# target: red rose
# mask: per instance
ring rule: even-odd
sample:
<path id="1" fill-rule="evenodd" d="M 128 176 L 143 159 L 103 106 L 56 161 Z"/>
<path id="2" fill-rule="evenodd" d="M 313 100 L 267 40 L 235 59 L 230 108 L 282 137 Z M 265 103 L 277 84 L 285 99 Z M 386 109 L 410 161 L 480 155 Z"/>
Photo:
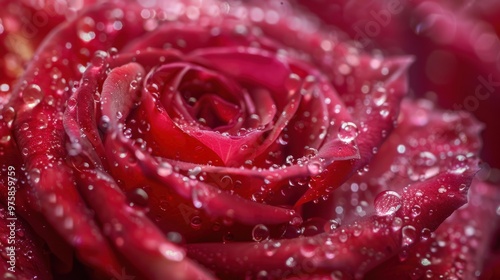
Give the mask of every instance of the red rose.
<path id="1" fill-rule="evenodd" d="M 497 119 L 495 111 L 500 103 L 500 28 L 500 2 L 491 0 L 487 1 L 402 0 L 339 1 L 315 0 L 307 1 L 299 0 L 300 4 L 315 12 L 325 23 L 341 27 L 344 31 L 357 40 L 364 46 L 371 49 L 380 49 L 386 54 L 414 54 L 417 58 L 409 71 L 411 88 L 415 95 L 434 99 L 444 108 L 455 110 L 464 110 L 474 114 L 479 120 L 487 125 L 482 134 L 485 144 L 481 157 L 493 168 L 488 179 L 496 183 L 500 183 L 500 151 L 497 144 L 500 140 L 496 123 Z M 367 7 L 360 10 L 360 6 Z"/>
<path id="2" fill-rule="evenodd" d="M 353 278 L 384 279 L 389 275 L 403 277 L 471 277 L 481 275 L 483 253 L 488 250 L 493 228 L 483 220 L 471 220 L 475 215 L 497 220 L 498 190 L 477 180 L 466 208 L 454 211 L 467 202 L 467 193 L 477 169 L 481 125 L 468 113 L 439 111 L 429 101 L 404 99 L 408 90 L 406 69 L 413 59 L 405 56 L 384 57 L 364 51 L 338 29 L 327 28 L 286 1 L 254 1 L 249 3 L 209 1 L 114 2 L 91 5 L 65 20 L 56 16 L 50 20 L 62 22 L 43 40 L 21 76 L 12 75 L 1 110 L 0 129 L 2 221 L 2 250 L 14 242 L 15 261 L 2 264 L 5 272 L 20 279 L 74 277 L 97 279 L 349 279 Z M 63 12 L 80 8 L 64 6 Z"/>

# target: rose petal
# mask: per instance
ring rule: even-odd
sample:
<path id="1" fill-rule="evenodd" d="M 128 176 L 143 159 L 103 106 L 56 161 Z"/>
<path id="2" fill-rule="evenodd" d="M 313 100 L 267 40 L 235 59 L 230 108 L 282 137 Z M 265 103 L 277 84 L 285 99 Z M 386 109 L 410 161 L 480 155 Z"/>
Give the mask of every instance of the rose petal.
<path id="1" fill-rule="evenodd" d="M 49 260 L 43 249 L 43 243 L 33 232 L 23 219 L 16 216 L 15 210 L 7 210 L 16 205 L 11 204 L 12 200 L 9 199 L 9 208 L 0 203 L 0 215 L 1 219 L 0 224 L 0 246 L 2 253 L 3 261 L 0 269 L 4 278 L 25 279 L 52 279 L 50 268 Z M 2 189 L 8 187 L 1 185 Z"/>
<path id="2" fill-rule="evenodd" d="M 445 173 L 426 181 L 413 184 L 402 193 L 401 208 L 392 215 L 386 216 L 374 215 L 345 226 L 340 227 L 330 232 L 310 237 L 258 243 L 196 244 L 188 244 L 188 255 L 217 272 L 219 277 L 251 277 L 256 275 L 261 271 L 265 271 L 273 278 L 306 273 L 319 273 L 339 271 L 351 277 L 362 277 L 367 271 L 398 253 L 405 253 L 407 249 L 416 244 L 421 235 L 421 231 L 425 228 L 433 230 L 455 210 L 466 202 L 466 194 L 459 189 L 460 184 L 469 184 L 476 170 L 471 170 L 461 174 Z M 410 214 L 412 207 L 419 205 L 422 210 L 422 215 L 414 220 Z M 420 199 L 415 196 L 416 191 L 427 193 L 426 199 Z M 449 187 L 448 193 L 442 193 L 438 190 L 444 185 Z M 410 218 L 403 221 L 403 217 Z"/>
<path id="3" fill-rule="evenodd" d="M 398 192 L 407 185 L 417 181 L 424 181 L 446 171 L 459 173 L 475 167 L 480 146 L 479 130 L 483 127 L 467 113 L 460 113 L 442 112 L 433 108 L 430 102 L 405 100 L 402 105 L 397 127 L 377 152 L 372 161 L 362 173 L 355 175 L 334 194 L 330 200 L 316 204 L 308 205 L 309 215 L 324 217 L 328 219 L 339 218 L 348 221 L 363 217 L 374 210 L 372 202 L 379 193 L 388 190 L 393 190 Z M 463 186 L 464 192 L 467 186 Z"/>
<path id="4" fill-rule="evenodd" d="M 157 279 L 167 276 L 171 279 L 214 279 L 186 258 L 184 250 L 167 240 L 162 232 L 157 229 L 156 227 L 142 211 L 135 210 L 129 206 L 124 195 L 120 192 L 118 187 L 107 174 L 88 170 L 79 170 L 79 187 L 87 201 L 95 211 L 100 221 L 103 225 L 105 234 L 113 241 L 115 248 L 133 264 L 135 268 L 148 278 Z"/>
<path id="5" fill-rule="evenodd" d="M 342 97 L 348 107 L 352 107 L 354 118 L 358 126 L 352 126 L 351 130 L 356 130 L 355 140 L 360 150 L 360 159 L 349 162 L 340 162 L 332 164 L 324 173 L 324 175 L 313 179 L 311 183 L 311 187 L 302 197 L 296 205 L 299 205 L 317 198 L 325 194 L 324 190 L 328 187 L 334 189 L 338 187 L 357 170 L 365 166 L 371 159 L 373 155 L 373 148 L 378 148 L 392 130 L 396 119 L 399 113 L 399 105 L 403 97 L 407 90 L 406 73 L 405 71 L 411 61 L 412 60 L 406 59 L 391 59 L 380 62 L 386 70 L 387 77 L 383 77 L 383 81 L 379 81 L 373 76 L 381 75 L 370 72 L 365 73 L 358 70 L 354 75 L 358 79 L 353 83 L 353 87 L 357 90 L 349 91 L 346 90 Z M 366 94 L 362 92 L 362 85 L 361 81 L 365 81 L 370 81 L 376 85 L 370 94 Z M 369 67 L 370 60 L 365 57 L 361 61 L 362 69 Z M 344 133 L 342 130 L 338 133 Z"/>
<path id="6" fill-rule="evenodd" d="M 495 222 L 499 220 L 498 216 L 495 212 L 495 208 L 500 202 L 500 193 L 498 188 L 476 180 L 471 187 L 469 202 L 442 223 L 434 233 L 427 232 L 418 244 L 407 252 L 407 257 L 403 262 L 396 258 L 390 259 L 367 275 L 367 279 L 404 278 L 409 276 L 413 278 L 423 277 L 432 278 L 454 277 L 466 279 L 474 279 L 481 275 L 494 236 Z"/>

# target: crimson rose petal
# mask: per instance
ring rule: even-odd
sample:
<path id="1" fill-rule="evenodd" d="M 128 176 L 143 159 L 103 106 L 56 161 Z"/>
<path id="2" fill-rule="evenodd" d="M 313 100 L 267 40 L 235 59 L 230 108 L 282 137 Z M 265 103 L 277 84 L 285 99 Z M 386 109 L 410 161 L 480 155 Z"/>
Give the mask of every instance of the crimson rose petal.
<path id="1" fill-rule="evenodd" d="M 398 211 L 386 216 L 376 214 L 348 225 L 339 227 L 331 231 L 311 237 L 306 237 L 277 241 L 271 241 L 259 243 L 193 244 L 188 245 L 188 256 L 193 258 L 213 269 L 222 277 L 255 277 L 263 271 L 272 278 L 279 278 L 287 276 L 308 273 L 319 273 L 340 271 L 350 277 L 360 277 L 369 270 L 398 253 L 406 254 L 406 250 L 415 244 L 420 237 L 422 230 L 429 229 L 433 230 L 455 210 L 466 202 L 466 194 L 459 189 L 460 184 L 469 184 L 476 170 L 472 169 L 462 174 L 444 173 L 424 182 L 419 182 L 410 186 L 401 193 L 401 206 Z M 417 219 L 412 218 L 411 209 L 416 205 L 420 205 L 423 214 Z M 415 195 L 416 191 L 430 195 L 424 200 Z M 440 191 L 443 185 L 449 188 L 448 194 Z"/>
<path id="2" fill-rule="evenodd" d="M 403 278 L 408 277 L 415 278 L 422 277 L 431 278 L 456 277 L 460 279 L 475 279 L 485 273 L 481 270 L 484 266 L 492 240 L 498 217 L 494 210 L 500 202 L 500 192 L 497 187 L 476 180 L 472 183 L 468 204 L 458 210 L 441 224 L 436 231 L 432 233 L 428 232 L 421 236 L 421 241 L 407 252 L 407 258 L 401 262 L 398 258 L 394 258 L 381 265 L 367 275 L 367 279 Z"/>
<path id="3" fill-rule="evenodd" d="M 0 270 L 3 272 L 2 277 L 6 279 L 34 279 L 38 277 L 41 279 L 50 279 L 50 271 L 49 260 L 47 256 L 43 251 L 43 242 L 33 232 L 23 219 L 16 217 L 15 213 L 0 203 L 0 233 L 1 237 L 0 242 L 0 248 L 2 252 L 3 261 Z M 0 185 L 2 189 L 6 186 Z"/>

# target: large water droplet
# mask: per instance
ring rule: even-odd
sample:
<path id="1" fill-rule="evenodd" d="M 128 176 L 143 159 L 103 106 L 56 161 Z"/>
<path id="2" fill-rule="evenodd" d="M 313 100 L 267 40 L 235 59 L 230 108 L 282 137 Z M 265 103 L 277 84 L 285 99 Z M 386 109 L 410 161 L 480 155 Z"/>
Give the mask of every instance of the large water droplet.
<path id="1" fill-rule="evenodd" d="M 359 132 L 357 127 L 355 123 L 349 122 L 344 122 L 339 129 L 338 134 L 339 139 L 345 143 L 349 143 L 356 139 L 356 136 L 357 138 Z"/>
<path id="2" fill-rule="evenodd" d="M 322 165 L 319 161 L 315 160 L 311 160 L 313 161 L 308 162 L 307 167 L 308 170 L 312 176 L 316 175 L 320 173 L 321 173 L 322 169 Z"/>
<path id="3" fill-rule="evenodd" d="M 263 224 L 259 224 L 255 226 L 252 231 L 252 237 L 254 241 L 259 242 L 269 239 L 270 235 L 269 229 L 264 225 Z"/>
<path id="4" fill-rule="evenodd" d="M 428 179 L 438 174 L 440 170 L 439 166 L 436 165 L 437 161 L 437 157 L 433 153 L 429 151 L 423 151 L 415 156 L 410 160 L 411 164 L 407 170 L 407 174 L 411 180 L 415 181 Z"/>
<path id="5" fill-rule="evenodd" d="M 450 169 L 450 172 L 456 174 L 461 174 L 465 172 L 468 168 L 467 162 L 467 158 L 463 155 L 457 155 L 452 161 Z"/>
<path id="6" fill-rule="evenodd" d="M 171 165 L 169 163 L 165 162 L 161 162 L 158 166 L 157 170 L 157 174 L 163 177 L 165 177 L 170 175 L 173 173 L 173 169 Z"/>
<path id="7" fill-rule="evenodd" d="M 41 89 L 39 85 L 35 84 L 30 84 L 22 93 L 22 98 L 26 105 L 27 105 L 31 108 L 35 107 L 37 105 L 41 102 L 43 98 L 43 94 Z"/>
<path id="8" fill-rule="evenodd" d="M 383 216 L 390 215 L 394 213 L 400 208 L 402 203 L 401 198 L 401 197 L 397 192 L 391 191 L 384 191 L 380 193 L 379 193 L 375 199 L 374 203 L 375 207 L 375 209 L 378 215 Z"/>

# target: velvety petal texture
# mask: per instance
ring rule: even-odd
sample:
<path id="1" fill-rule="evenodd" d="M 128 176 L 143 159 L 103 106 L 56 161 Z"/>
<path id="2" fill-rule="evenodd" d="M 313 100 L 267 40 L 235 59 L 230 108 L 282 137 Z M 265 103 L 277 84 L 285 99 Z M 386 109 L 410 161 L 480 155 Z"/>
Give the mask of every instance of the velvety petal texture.
<path id="1" fill-rule="evenodd" d="M 486 220 L 498 220 L 499 189 L 474 178 L 478 172 L 482 125 L 469 113 L 441 111 L 429 100 L 408 99 L 409 85 L 408 69 L 416 58 L 404 55 L 385 56 L 378 52 L 367 52 L 338 28 L 325 26 L 291 1 L 198 1 L 192 0 L 130 1 L 85 1 L 72 5 L 49 1 L 37 8 L 33 3 L 8 4 L 15 14 L 0 14 L 0 36 L 23 36 L 15 15 L 24 15 L 34 9 L 33 22 L 54 7 L 59 13 L 47 16 L 46 28 L 36 39 L 17 50 L 3 43 L 0 49 L 9 48 L 1 61 L 0 100 L 0 251 L 7 261 L 11 252 L 16 252 L 16 279 L 362 279 L 455 277 L 465 279 L 496 274 L 485 257 L 493 243 L 496 225 Z M 8 261 L 0 265 L 5 279 L 12 276 Z M 11 229 L 9 216 L 16 216 L 15 229 Z M 15 237 L 15 249 L 8 247 Z M 17 67 L 27 61 L 25 69 Z"/>

